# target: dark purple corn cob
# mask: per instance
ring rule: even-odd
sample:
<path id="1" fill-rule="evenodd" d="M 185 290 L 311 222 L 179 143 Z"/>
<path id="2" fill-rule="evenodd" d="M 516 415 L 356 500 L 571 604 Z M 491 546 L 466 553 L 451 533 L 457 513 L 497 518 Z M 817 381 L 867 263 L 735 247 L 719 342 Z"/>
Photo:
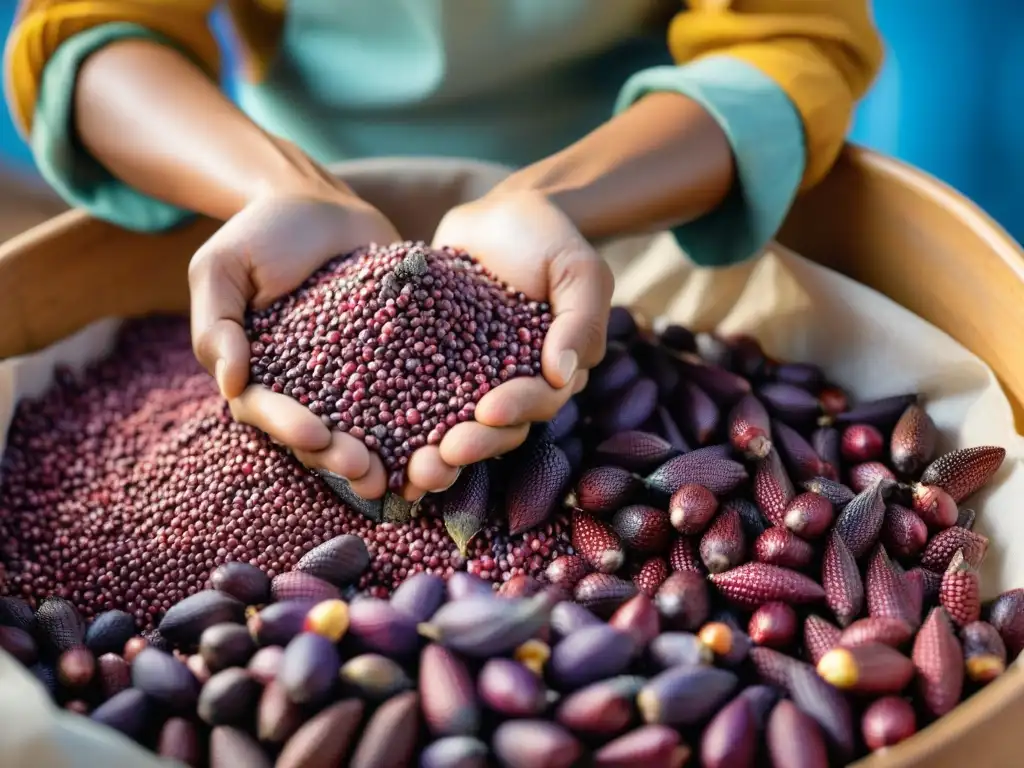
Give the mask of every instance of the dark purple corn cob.
<path id="1" fill-rule="evenodd" d="M 823 477 L 817 477 L 802 484 L 806 490 L 822 496 L 829 500 L 837 511 L 841 511 L 857 495 L 850 488 L 834 480 Z"/>
<path id="2" fill-rule="evenodd" d="M 570 436 L 580 422 L 580 411 L 578 403 L 574 398 L 570 398 L 547 424 L 545 437 L 552 442 L 558 442 Z"/>
<path id="3" fill-rule="evenodd" d="M 811 434 L 811 446 L 823 463 L 823 475 L 832 479 L 838 479 L 838 472 L 841 465 L 841 450 L 840 446 L 841 438 L 839 431 L 832 427 L 825 426 L 817 429 Z"/>
<path id="4" fill-rule="evenodd" d="M 757 394 L 767 407 L 770 413 L 782 422 L 797 428 L 805 428 L 814 424 L 821 411 L 818 398 L 804 389 L 785 383 L 772 382 L 762 385 Z"/>
<path id="5" fill-rule="evenodd" d="M 647 477 L 645 483 L 653 490 L 670 496 L 684 484 L 695 484 L 703 486 L 716 495 L 722 495 L 730 493 L 740 486 L 748 477 L 746 470 L 740 463 L 710 454 L 695 451 L 672 459 L 661 466 Z"/>
<path id="6" fill-rule="evenodd" d="M 485 462 L 478 462 L 462 469 L 461 473 L 453 486 L 445 493 L 442 513 L 446 530 L 464 557 L 469 543 L 484 527 L 489 511 L 490 480 L 488 467 Z M 557 464 L 557 453 L 555 457 L 553 461 Z"/>
<path id="7" fill-rule="evenodd" d="M 746 379 L 720 367 L 708 363 L 696 356 L 684 353 L 679 355 L 680 364 L 684 378 L 689 380 L 696 384 L 714 400 L 723 406 L 730 406 L 752 390 Z"/>
<path id="8" fill-rule="evenodd" d="M 837 423 L 846 425 L 860 423 L 871 424 L 880 429 L 886 431 L 890 430 L 909 406 L 917 403 L 918 395 L 915 393 L 892 396 L 865 402 L 852 407 L 835 417 Z"/>
<path id="9" fill-rule="evenodd" d="M 642 376 L 614 396 L 613 400 L 607 407 L 600 410 L 597 422 L 602 434 L 612 435 L 625 431 L 636 429 L 646 422 L 653 414 L 658 402 L 658 386 L 652 379 Z"/>
<path id="10" fill-rule="evenodd" d="M 572 469 L 567 458 L 560 448 L 549 442 L 538 440 L 524 447 L 526 453 L 512 473 L 508 482 L 505 506 L 510 535 L 516 535 L 532 529 L 546 521 L 562 498 L 571 477 Z"/>
<path id="11" fill-rule="evenodd" d="M 597 398 L 606 396 L 623 389 L 637 379 L 640 375 L 640 369 L 636 361 L 625 347 L 610 345 L 606 356 L 600 365 L 592 371 L 586 392 L 588 397 Z"/>
<path id="12" fill-rule="evenodd" d="M 680 428 L 672 414 L 663 406 L 659 405 L 652 420 L 658 434 L 671 444 L 674 449 L 681 453 L 689 452 L 691 449 Z"/>
<path id="13" fill-rule="evenodd" d="M 599 443 L 596 450 L 599 459 L 632 471 L 645 472 L 663 464 L 680 452 L 659 435 L 647 432 L 633 430 L 616 434 Z"/>
<path id="14" fill-rule="evenodd" d="M 673 411 L 678 424 L 684 429 L 691 440 L 698 445 L 705 445 L 712 441 L 719 430 L 721 419 L 721 414 L 717 404 L 698 386 L 690 381 L 682 381 L 674 394 Z"/>
<path id="15" fill-rule="evenodd" d="M 913 475 L 922 470 L 933 458 L 937 443 L 938 431 L 932 419 L 922 407 L 915 403 L 906 408 L 893 430 L 890 440 L 890 455 L 891 461 L 896 470 L 905 475 Z"/>
<path id="16" fill-rule="evenodd" d="M 772 424 L 775 445 L 788 470 L 797 482 L 803 482 L 819 476 L 830 476 L 831 472 L 812 447 L 796 430 L 776 418 Z"/>
<path id="17" fill-rule="evenodd" d="M 883 482 L 878 482 L 857 495 L 843 510 L 836 521 L 834 530 L 840 535 L 855 558 L 859 558 L 866 554 L 878 540 L 885 518 L 885 501 L 883 497 Z"/>

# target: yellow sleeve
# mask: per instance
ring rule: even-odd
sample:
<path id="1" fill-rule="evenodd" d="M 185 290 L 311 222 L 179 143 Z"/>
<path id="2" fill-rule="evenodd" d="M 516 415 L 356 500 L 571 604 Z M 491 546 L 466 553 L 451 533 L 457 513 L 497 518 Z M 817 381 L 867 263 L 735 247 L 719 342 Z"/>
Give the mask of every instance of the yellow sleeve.
<path id="1" fill-rule="evenodd" d="M 16 125 L 26 137 L 30 134 L 45 67 L 60 45 L 76 34 L 110 23 L 127 23 L 139 25 L 172 41 L 190 54 L 213 76 L 219 72 L 219 53 L 217 44 L 208 27 L 208 18 L 217 0 L 22 0 L 6 45 L 5 56 L 5 89 Z"/>
<path id="2" fill-rule="evenodd" d="M 690 10 L 679 13 L 670 24 L 669 47 L 676 62 L 686 63 L 710 56 L 731 56 L 754 66 L 778 84 L 794 104 L 802 119 L 807 158 L 801 188 L 813 185 L 827 173 L 843 145 L 856 101 L 866 92 L 881 65 L 883 54 L 881 42 L 872 20 L 868 0 L 690 0 Z"/>

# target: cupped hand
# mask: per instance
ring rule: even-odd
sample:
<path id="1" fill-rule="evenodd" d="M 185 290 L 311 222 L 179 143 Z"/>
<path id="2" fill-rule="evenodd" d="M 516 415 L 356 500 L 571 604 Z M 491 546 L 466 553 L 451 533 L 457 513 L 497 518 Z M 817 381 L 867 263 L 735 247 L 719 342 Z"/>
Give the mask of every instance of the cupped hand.
<path id="1" fill-rule="evenodd" d="M 461 247 L 506 282 L 535 300 L 549 302 L 554 316 L 542 350 L 542 377 L 523 377 L 506 382 L 485 395 L 476 406 L 474 420 L 457 425 L 447 433 L 440 444 L 440 459 L 449 467 L 462 466 L 508 452 L 524 441 L 531 422 L 547 421 L 586 384 L 588 371 L 604 357 L 607 323 L 614 281 L 609 267 L 563 212 L 540 193 L 518 191 L 492 194 L 453 209 L 441 220 L 434 237 L 434 245 Z M 440 466 L 433 471 L 441 473 L 446 467 Z"/>
<path id="2" fill-rule="evenodd" d="M 250 386 L 250 345 L 243 325 L 247 308 L 261 309 L 300 286 L 315 270 L 333 257 L 373 242 L 390 243 L 400 239 L 397 231 L 382 214 L 339 184 L 337 188 L 317 189 L 315 194 L 277 196 L 256 200 L 232 218 L 196 252 L 189 267 L 193 348 L 200 362 L 215 376 L 219 389 L 228 400 L 235 419 L 263 430 L 275 441 L 290 448 L 299 460 L 312 469 L 326 470 L 349 480 L 354 491 L 365 498 L 379 498 L 386 489 L 386 475 L 380 457 L 370 453 L 362 441 L 323 425 L 322 420 L 297 401 L 253 382 Z"/>

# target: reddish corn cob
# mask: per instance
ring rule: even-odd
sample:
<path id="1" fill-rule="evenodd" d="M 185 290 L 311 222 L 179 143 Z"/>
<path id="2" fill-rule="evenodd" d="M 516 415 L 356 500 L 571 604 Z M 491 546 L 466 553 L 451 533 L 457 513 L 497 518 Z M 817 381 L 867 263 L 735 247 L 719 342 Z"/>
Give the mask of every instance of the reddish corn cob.
<path id="1" fill-rule="evenodd" d="M 736 403 L 729 415 L 729 439 L 735 449 L 753 459 L 763 458 L 771 448 L 771 427 L 768 414 L 761 402 L 752 394 L 747 394 Z"/>
<path id="2" fill-rule="evenodd" d="M 840 629 L 819 616 L 811 615 L 804 621 L 803 637 L 805 651 L 813 664 L 817 664 L 820 659 L 830 650 L 838 645 L 842 633 Z"/>
<path id="3" fill-rule="evenodd" d="M 980 587 L 978 573 L 964 558 L 962 550 L 958 550 L 944 574 L 941 582 L 939 594 L 940 603 L 946 610 L 953 622 L 961 627 L 978 620 L 981 614 Z"/>
<path id="4" fill-rule="evenodd" d="M 827 746 L 821 730 L 816 722 L 790 701 L 784 700 L 778 703 L 770 715 L 766 734 L 768 750 L 771 756 L 772 766 L 791 766 L 795 768 L 827 768 L 829 763 Z"/>
<path id="5" fill-rule="evenodd" d="M 689 631 L 697 630 L 706 620 L 709 612 L 709 599 L 707 585 L 702 576 L 691 572 L 681 571 L 671 574 L 661 586 L 655 596 L 655 602 L 659 612 L 665 620 L 666 624 L 674 628 Z"/>
<path id="6" fill-rule="evenodd" d="M 590 469 L 584 472 L 577 483 L 574 491 L 566 501 L 568 506 L 577 508 L 592 514 L 601 515 L 613 512 L 629 502 L 639 487 L 639 481 L 629 470 L 616 466 L 604 466 Z"/>
<path id="7" fill-rule="evenodd" d="M 633 583 L 619 578 L 613 575 L 600 573 L 590 573 L 583 577 L 577 584 L 573 593 L 574 600 L 584 606 L 601 615 L 609 614 L 625 601 L 637 594 L 637 588 Z"/>
<path id="8" fill-rule="evenodd" d="M 862 735 L 869 749 L 878 750 L 895 745 L 907 739 L 916 732 L 916 715 L 912 705 L 902 698 L 890 696 L 879 699 L 871 704 L 865 712 L 862 719 Z"/>
<path id="9" fill-rule="evenodd" d="M 868 552 L 878 539 L 884 521 L 885 505 L 883 497 L 883 484 L 879 482 L 858 494 L 844 509 L 837 519 L 833 530 L 842 538 L 854 557 L 859 559 Z"/>
<path id="10" fill-rule="evenodd" d="M 777 451 L 772 449 L 765 458 L 758 461 L 754 481 L 754 497 L 760 511 L 772 524 L 777 526 L 784 525 L 784 513 L 796 494 L 789 477 L 784 468 Z"/>
<path id="11" fill-rule="evenodd" d="M 824 553 L 822 569 L 822 582 L 825 593 L 826 602 L 835 615 L 840 626 L 847 626 L 863 609 L 865 596 L 863 583 L 855 559 L 845 544 L 841 536 L 834 532 L 829 536 Z"/>
<path id="12" fill-rule="evenodd" d="M 959 514 L 956 503 L 950 495 L 937 486 L 930 486 L 917 483 L 912 486 L 912 502 L 914 510 L 928 526 L 934 529 L 947 528 L 955 524 Z"/>
<path id="13" fill-rule="evenodd" d="M 927 711 L 937 717 L 941 717 L 953 709 L 959 702 L 963 686 L 964 673 L 961 646 L 953 631 L 951 623 L 943 607 L 933 609 L 917 634 L 913 648 L 912 659 L 917 673 L 920 696 Z"/>
<path id="14" fill-rule="evenodd" d="M 637 653 L 648 646 L 650 642 L 660 634 L 660 618 L 655 604 L 651 598 L 644 594 L 640 593 L 621 605 L 608 620 L 608 625 L 632 637 L 635 642 L 635 649 Z"/>
<path id="15" fill-rule="evenodd" d="M 906 409 L 894 428 L 890 441 L 890 456 L 893 466 L 904 475 L 913 475 L 922 469 L 933 457 L 937 441 L 938 433 L 934 423 L 925 410 L 920 405 L 914 404 Z"/>
<path id="16" fill-rule="evenodd" d="M 574 512 L 572 521 L 573 525 L 572 544 L 575 550 L 596 570 L 602 573 L 614 573 L 622 566 L 625 558 L 619 537 L 611 528 L 589 515 L 581 512 Z"/>
<path id="17" fill-rule="evenodd" d="M 672 496 L 669 503 L 669 512 L 672 525 L 681 533 L 685 535 L 692 535 L 702 532 L 712 520 L 718 507 L 717 499 L 711 491 L 704 487 L 696 484 L 683 484 Z"/>
<path id="18" fill-rule="evenodd" d="M 876 643 L 852 647 L 839 647 L 828 652 L 818 663 L 816 667 L 819 675 L 832 685 L 840 689 L 859 693 L 882 694 L 892 694 L 900 692 L 908 685 L 914 674 L 914 666 L 910 659 L 888 646 Z"/>
<path id="19" fill-rule="evenodd" d="M 719 573 L 739 565 L 743 562 L 746 552 L 745 538 L 740 517 L 735 507 L 726 505 L 721 509 L 711 525 L 702 536 L 700 544 L 700 557 L 710 573 Z"/>
<path id="20" fill-rule="evenodd" d="M 879 480 L 891 482 L 895 482 L 895 476 L 887 466 L 878 461 L 871 461 L 858 464 L 851 467 L 849 471 L 850 486 L 856 493 L 860 493 Z"/>
<path id="21" fill-rule="evenodd" d="M 902 576 L 896 569 L 883 546 L 879 544 L 867 568 L 865 589 L 869 615 L 873 617 L 894 618 L 900 619 L 916 627 L 907 598 Z"/>
<path id="22" fill-rule="evenodd" d="M 910 640 L 914 633 L 912 626 L 902 619 L 887 617 L 869 617 L 855 621 L 842 632 L 838 644 L 848 647 L 856 647 L 861 645 L 878 643 L 894 647 L 898 647 Z"/>
<path id="23" fill-rule="evenodd" d="M 644 554 L 652 554 L 664 551 L 668 546 L 673 531 L 667 514 L 661 510 L 642 504 L 634 504 L 624 507 L 616 512 L 612 520 L 612 528 L 624 544 L 633 551 Z"/>
<path id="24" fill-rule="evenodd" d="M 754 711 L 749 701 L 741 697 L 737 697 L 723 708 L 708 724 L 702 733 L 701 748 L 701 760 L 704 768 L 753 768 L 759 741 Z"/>
<path id="25" fill-rule="evenodd" d="M 953 498 L 954 502 L 959 503 L 982 487 L 1000 467 L 1005 457 L 1006 451 L 1001 447 L 983 446 L 955 450 L 943 455 L 931 463 L 922 474 L 920 482 L 925 485 L 937 486 L 945 491 Z"/>
<path id="26" fill-rule="evenodd" d="M 821 586 L 809 578 L 795 571 L 761 563 L 749 563 L 721 574 L 713 574 L 709 577 L 712 582 L 727 599 L 743 607 L 755 608 L 767 602 L 779 601 L 791 604 L 799 604 L 816 602 L 824 597 L 824 592 Z"/>
<path id="27" fill-rule="evenodd" d="M 814 549 L 810 544 L 784 528 L 772 527 L 765 531 L 754 543 L 754 551 L 755 557 L 758 562 L 794 569 L 801 569 L 807 567 L 814 558 Z"/>
<path id="28" fill-rule="evenodd" d="M 578 555 L 562 555 L 554 560 L 547 568 L 545 574 L 549 583 L 562 588 L 570 592 L 574 589 L 576 585 L 591 569 L 588 562 L 582 557 Z"/>
<path id="29" fill-rule="evenodd" d="M 844 391 L 840 388 L 834 385 L 830 385 L 823 388 L 819 393 L 819 401 L 822 411 L 828 416 L 834 417 L 848 409 L 848 399 Z"/>
<path id="30" fill-rule="evenodd" d="M 655 557 L 647 560 L 633 578 L 633 582 L 641 593 L 653 598 L 670 573 L 669 566 L 665 559 L 660 557 Z"/>
<path id="31" fill-rule="evenodd" d="M 753 613 L 748 626 L 748 634 L 752 641 L 758 645 L 781 649 L 792 645 L 797 635 L 798 621 L 796 614 L 792 607 L 784 603 L 778 602 L 771 602 L 761 606 Z"/>
<path id="32" fill-rule="evenodd" d="M 867 424 L 854 424 L 849 426 L 843 431 L 841 443 L 841 453 L 844 460 L 851 463 L 871 462 L 880 458 L 884 450 L 884 438 L 881 432 L 874 426 Z"/>
<path id="33" fill-rule="evenodd" d="M 1024 649 L 1024 589 L 1014 589 L 1003 593 L 993 601 L 989 614 L 989 621 L 998 631 L 1006 646 L 1009 658 L 1014 660 Z"/>
<path id="34" fill-rule="evenodd" d="M 951 527 L 935 535 L 929 542 L 921 556 L 921 567 L 937 573 L 943 573 L 949 565 L 958 550 L 963 552 L 964 559 L 975 568 L 980 567 L 987 553 L 989 542 L 988 538 L 975 532 L 959 527 Z"/>
<path id="35" fill-rule="evenodd" d="M 672 571 L 686 571 L 703 575 L 705 570 L 698 554 L 697 546 L 692 538 L 684 536 L 679 536 L 673 542 L 669 551 L 669 564 Z"/>
<path id="36" fill-rule="evenodd" d="M 804 539 L 815 539 L 824 534 L 832 523 L 834 516 L 833 506 L 826 498 L 815 493 L 806 492 L 796 496 L 787 508 L 784 514 L 784 524 L 790 531 Z"/>
<path id="37" fill-rule="evenodd" d="M 911 510 L 898 504 L 890 503 L 887 508 L 880 537 L 882 542 L 890 552 L 897 556 L 909 558 L 918 555 L 927 543 L 928 530 L 923 520 Z"/>

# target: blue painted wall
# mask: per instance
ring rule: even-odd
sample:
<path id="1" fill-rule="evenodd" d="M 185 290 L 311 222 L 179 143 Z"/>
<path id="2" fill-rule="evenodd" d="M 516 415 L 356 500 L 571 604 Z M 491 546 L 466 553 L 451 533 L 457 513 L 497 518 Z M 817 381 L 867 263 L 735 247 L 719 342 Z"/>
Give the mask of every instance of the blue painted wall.
<path id="1" fill-rule="evenodd" d="M 1021 139 L 1021 125 L 1024 120 L 1024 3 L 1020 0 L 928 0 L 874 0 L 875 17 L 889 48 L 886 65 L 874 89 L 862 103 L 851 131 L 851 139 L 900 158 L 933 173 L 970 196 L 1000 221 L 1019 240 L 1024 241 L 1024 146 Z M 0 164 L 30 170 L 31 156 L 16 135 L 6 110 L 0 114 Z M 13 1 L 0 0 L 0 30 L 7 30 L 13 16 Z M 227 44 L 222 17 L 214 22 L 215 31 Z"/>

